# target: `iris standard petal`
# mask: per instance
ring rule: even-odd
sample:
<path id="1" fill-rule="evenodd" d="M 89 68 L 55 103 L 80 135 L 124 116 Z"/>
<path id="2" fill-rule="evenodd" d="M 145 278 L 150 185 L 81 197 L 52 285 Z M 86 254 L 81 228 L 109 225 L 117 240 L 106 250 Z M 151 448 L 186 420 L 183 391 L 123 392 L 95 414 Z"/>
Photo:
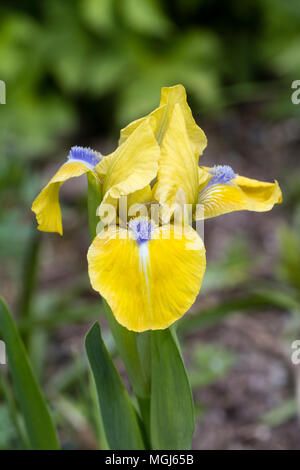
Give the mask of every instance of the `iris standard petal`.
<path id="1" fill-rule="evenodd" d="M 90 172 L 98 179 L 91 166 L 88 164 L 81 161 L 73 161 L 69 160 L 68 162 L 61 166 L 57 172 L 42 191 L 40 193 L 32 204 L 32 210 L 36 215 L 39 231 L 56 232 L 62 235 L 63 233 L 61 211 L 59 201 L 59 189 L 64 182 L 71 178 L 78 177 L 89 172 Z"/>
<path id="2" fill-rule="evenodd" d="M 166 114 L 170 114 L 175 104 L 179 104 L 181 108 L 183 114 L 188 136 L 190 141 L 193 152 L 197 157 L 202 154 L 207 145 L 207 139 L 203 131 L 196 123 L 193 117 L 192 112 L 187 102 L 187 98 L 185 88 L 180 84 L 172 87 L 163 87 L 161 93 L 161 97 L 160 106 L 166 105 L 167 109 Z"/>
<path id="3" fill-rule="evenodd" d="M 117 148 L 115 152 L 107 156 L 97 165 L 95 169 L 103 183 L 103 193 L 104 195 L 100 210 L 101 211 L 104 204 L 110 204 L 117 208 L 118 200 L 121 196 L 126 196 L 138 190 L 145 188 L 156 176 L 158 168 L 158 162 L 160 155 L 160 150 L 153 133 L 149 118 L 139 125 L 124 143 Z"/>
<path id="4" fill-rule="evenodd" d="M 125 128 L 121 129 L 120 134 L 119 145 L 123 144 L 128 138 L 137 128 L 140 124 L 141 124 L 146 120 L 150 118 L 154 118 L 149 121 L 155 134 L 160 122 L 163 120 L 167 106 L 163 105 L 164 106 L 160 106 L 146 116 L 133 121 L 126 126 Z"/>
<path id="5" fill-rule="evenodd" d="M 202 181 L 206 182 L 200 188 L 198 203 L 200 205 L 197 209 L 195 217 L 197 219 L 213 217 L 234 211 L 245 210 L 261 212 L 271 210 L 275 204 L 282 202 L 282 194 L 278 182 L 271 183 L 243 177 L 235 174 L 231 168 L 227 166 L 218 166 L 212 168 L 204 167 L 200 167 L 199 172 L 203 174 Z M 206 179 L 209 174 L 209 180 Z"/>
<path id="6" fill-rule="evenodd" d="M 140 332 L 152 329 L 163 329 L 168 327 L 185 313 L 193 303 L 201 286 L 206 264 L 204 245 L 197 233 L 191 227 L 187 226 L 183 235 L 178 232 L 179 228 L 169 225 L 153 229 L 149 242 L 146 235 L 136 238 L 131 230 L 109 227 L 97 236 L 90 247 L 88 253 L 89 274 L 92 287 L 106 299 L 112 310 L 118 322 L 130 330 Z"/>
<path id="7" fill-rule="evenodd" d="M 155 197 L 162 206 L 162 217 L 163 221 L 168 221 L 174 209 L 174 205 L 179 196 L 186 204 L 197 204 L 199 185 L 198 161 L 193 152 L 192 146 L 187 131 L 181 105 L 175 104 L 163 141 L 161 148 L 161 154 L 157 179 L 157 183 L 155 189 Z"/>
<path id="8" fill-rule="evenodd" d="M 147 116 L 132 122 L 127 126 L 121 130 L 119 143 L 123 143 L 142 121 L 150 116 L 154 118 L 153 127 L 155 135 L 159 144 L 162 145 L 165 133 L 167 129 L 175 105 L 178 104 L 181 108 L 185 122 L 188 136 L 191 143 L 191 147 L 194 154 L 198 156 L 202 154 L 207 144 L 207 140 L 205 135 L 201 128 L 196 123 L 192 115 L 190 107 L 188 106 L 185 88 L 181 84 L 170 87 L 163 87 L 161 91 L 161 98 L 159 107 Z"/>
<path id="9" fill-rule="evenodd" d="M 145 186 L 145 187 L 130 194 L 126 197 L 121 197 L 118 201 L 118 218 L 116 224 L 119 225 L 125 226 L 130 218 L 140 216 L 151 216 L 151 208 L 150 204 L 153 200 L 152 190 L 150 185 Z"/>

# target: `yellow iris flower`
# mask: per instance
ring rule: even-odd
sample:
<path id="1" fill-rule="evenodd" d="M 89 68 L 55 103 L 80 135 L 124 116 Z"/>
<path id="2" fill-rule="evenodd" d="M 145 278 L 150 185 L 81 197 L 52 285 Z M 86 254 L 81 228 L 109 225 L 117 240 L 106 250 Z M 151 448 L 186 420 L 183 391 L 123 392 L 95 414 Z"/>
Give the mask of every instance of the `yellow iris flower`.
<path id="1" fill-rule="evenodd" d="M 112 154 L 105 157 L 89 149 L 73 148 L 70 153 L 68 162 L 64 164 L 36 199 L 32 208 L 36 214 L 40 230 L 63 232 L 58 197 L 59 187 L 66 179 L 89 172 L 93 174 L 101 187 L 103 197 L 98 214 L 104 213 L 107 204 L 120 211 L 122 196 L 127 196 L 126 222 L 120 216 L 118 225 L 112 225 L 112 220 L 106 220 L 107 226 L 95 237 L 88 251 L 89 274 L 92 286 L 106 299 L 119 323 L 131 330 L 139 332 L 151 329 L 162 329 L 168 327 L 188 310 L 195 300 L 201 286 L 206 264 L 204 244 L 195 230 L 188 225 L 177 225 L 174 220 L 175 207 L 190 204 L 193 220 L 212 217 L 237 210 L 267 211 L 282 199 L 278 183 L 267 183 L 238 176 L 230 166 L 199 167 L 198 159 L 207 145 L 205 134 L 196 124 L 186 100 L 185 88 L 181 85 L 163 89 L 159 106 L 148 115 L 131 123 L 121 131 L 119 146 Z M 159 204 L 159 219 L 155 222 L 149 219 L 151 205 Z M 147 212 L 136 217 L 130 210 L 137 204 L 145 204 Z"/>

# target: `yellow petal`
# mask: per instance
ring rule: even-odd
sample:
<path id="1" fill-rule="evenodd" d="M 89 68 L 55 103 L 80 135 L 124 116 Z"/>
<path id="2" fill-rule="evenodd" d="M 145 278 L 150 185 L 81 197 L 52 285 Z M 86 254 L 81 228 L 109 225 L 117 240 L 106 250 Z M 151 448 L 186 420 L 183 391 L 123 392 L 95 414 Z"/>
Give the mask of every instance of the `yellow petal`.
<path id="1" fill-rule="evenodd" d="M 103 181 L 103 191 L 104 197 L 100 209 L 105 204 L 110 204 L 117 208 L 118 199 L 122 196 L 126 196 L 144 188 L 156 177 L 160 153 L 160 149 L 157 143 L 152 130 L 149 118 L 139 125 L 136 129 L 123 144 L 118 147 L 115 152 L 105 157 L 95 168 L 97 173 Z"/>
<path id="2" fill-rule="evenodd" d="M 277 180 L 274 183 L 264 182 L 237 175 L 230 183 L 224 184 L 205 185 L 200 188 L 198 203 L 200 206 L 197 210 L 195 219 L 210 218 L 230 212 L 244 210 L 260 212 L 271 210 L 276 203 L 282 203 L 282 194 Z M 207 176 L 212 169 L 205 167 L 200 167 L 200 171 Z M 202 180 L 205 181 L 205 176 Z"/>
<path id="3" fill-rule="evenodd" d="M 180 84 L 172 87 L 163 87 L 162 89 L 160 106 L 167 105 L 168 111 L 165 112 L 169 114 L 169 116 L 177 102 L 181 107 L 183 114 L 189 140 L 190 140 L 193 153 L 197 156 L 202 155 L 203 152 L 207 145 L 207 140 L 205 134 L 202 130 L 196 123 L 194 119 L 190 108 L 187 103 L 187 98 L 185 88 Z"/>
<path id="4" fill-rule="evenodd" d="M 211 174 L 209 173 L 209 169 L 204 170 L 203 167 L 198 167 L 199 188 L 199 192 L 207 185 L 211 178 Z"/>
<path id="5" fill-rule="evenodd" d="M 154 130 L 156 138 L 160 145 L 162 145 L 165 133 L 167 129 L 175 105 L 179 104 L 181 108 L 185 122 L 188 136 L 191 143 L 191 147 L 193 152 L 197 157 L 202 154 L 207 144 L 207 140 L 205 135 L 201 128 L 195 123 L 190 107 L 188 106 L 185 88 L 181 84 L 170 87 L 163 87 L 161 93 L 161 99 L 159 107 L 149 114 L 154 120 Z M 136 128 L 147 116 L 135 121 L 134 121 L 121 130 L 120 139 L 119 143 L 123 143 Z"/>
<path id="6" fill-rule="evenodd" d="M 156 227 L 152 233 L 152 239 L 139 245 L 133 237 L 130 230 L 110 227 L 99 234 L 94 240 L 88 252 L 89 275 L 92 287 L 106 299 L 112 310 L 118 322 L 130 330 L 140 332 L 152 329 L 165 329 L 182 316 L 194 302 L 200 288 L 205 270 L 205 251 L 203 243 L 197 233 L 190 227 L 186 227 L 184 235 L 178 234 L 178 228 L 171 226 Z M 169 230 L 171 238 L 166 238 Z"/>
<path id="7" fill-rule="evenodd" d="M 119 198 L 118 203 L 118 208 L 119 222 L 115 223 L 119 225 L 125 226 L 130 218 L 140 216 L 151 216 L 150 204 L 153 199 L 152 190 L 150 185 L 148 185 L 143 188 L 132 193 L 127 196 L 123 196 Z"/>
<path id="8" fill-rule="evenodd" d="M 153 199 L 152 191 L 150 185 L 148 185 L 143 188 L 128 195 L 127 199 L 127 203 L 128 209 L 135 204 L 146 204 L 150 203 Z"/>
<path id="9" fill-rule="evenodd" d="M 282 193 L 278 183 L 275 179 L 275 183 L 266 182 L 262 182 L 257 180 L 244 177 L 237 175 L 235 182 L 243 191 L 246 196 L 255 204 L 256 208 L 255 210 L 259 211 L 259 210 L 263 211 L 272 209 L 273 205 L 276 203 L 282 203 Z M 267 206 L 269 208 L 264 208 Z"/>
<path id="10" fill-rule="evenodd" d="M 177 199 L 182 199 L 187 204 L 197 204 L 199 185 L 198 160 L 194 154 L 186 128 L 182 110 L 179 104 L 175 104 L 169 124 L 165 133 L 161 149 L 161 159 L 160 157 L 155 197 L 162 206 L 162 219 L 166 222 L 174 210 L 174 205 Z"/>
<path id="11" fill-rule="evenodd" d="M 160 123 L 164 119 L 165 113 L 167 107 L 168 106 L 164 105 L 157 108 L 148 115 L 133 121 L 126 126 L 125 128 L 121 129 L 120 134 L 119 145 L 125 142 L 128 138 L 137 128 L 140 124 L 144 122 L 150 118 L 154 118 L 150 120 L 150 124 L 154 133 L 156 133 Z"/>
<path id="12" fill-rule="evenodd" d="M 80 162 L 67 162 L 59 168 L 57 172 L 46 186 L 36 198 L 32 205 L 32 210 L 36 215 L 39 231 L 56 232 L 62 235 L 63 231 L 62 226 L 61 211 L 59 201 L 59 190 L 61 185 L 67 180 L 74 177 L 78 177 L 90 171 L 96 177 L 94 173 L 90 168 L 90 167 Z"/>

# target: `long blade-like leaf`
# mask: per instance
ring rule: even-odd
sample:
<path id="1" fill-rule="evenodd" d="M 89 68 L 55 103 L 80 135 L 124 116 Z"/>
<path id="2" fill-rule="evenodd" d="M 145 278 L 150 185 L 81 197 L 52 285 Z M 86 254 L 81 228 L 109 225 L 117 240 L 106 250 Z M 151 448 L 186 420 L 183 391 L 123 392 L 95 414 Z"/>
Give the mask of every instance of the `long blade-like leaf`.
<path id="1" fill-rule="evenodd" d="M 182 450 L 190 448 L 194 429 L 194 408 L 191 390 L 189 382 L 183 361 L 177 342 L 171 331 L 168 329 L 160 331 L 151 332 L 152 391 L 151 389 L 151 443 L 153 449 L 161 449 L 165 450 L 178 449 Z"/>
<path id="2" fill-rule="evenodd" d="M 0 325 L 1 335 L 6 345 L 9 367 L 13 380 L 14 388 L 18 402 L 22 412 L 31 447 L 36 450 L 54 450 L 59 449 L 59 445 L 53 423 L 44 398 L 35 377 L 22 341 L 12 316 L 9 311 L 4 301 L 0 297 Z"/>
<path id="3" fill-rule="evenodd" d="M 136 413 L 130 401 L 129 397 L 102 339 L 98 323 L 95 323 L 86 336 L 86 350 L 95 381 L 97 390 L 102 419 L 105 430 L 106 438 L 110 448 L 116 450 L 138 450 L 145 449 Z"/>

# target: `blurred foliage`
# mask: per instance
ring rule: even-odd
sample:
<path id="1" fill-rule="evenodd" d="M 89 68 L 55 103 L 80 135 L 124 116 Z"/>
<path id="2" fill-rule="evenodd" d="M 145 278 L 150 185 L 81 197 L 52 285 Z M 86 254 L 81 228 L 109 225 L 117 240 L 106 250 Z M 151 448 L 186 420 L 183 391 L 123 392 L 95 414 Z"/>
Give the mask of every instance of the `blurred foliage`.
<path id="1" fill-rule="evenodd" d="M 240 233 L 231 240 L 229 245 L 224 250 L 222 258 L 215 262 L 212 262 L 207 266 L 205 276 L 201 288 L 201 292 L 215 291 L 219 289 L 234 287 L 241 285 L 246 281 L 250 279 L 252 272 L 252 268 L 255 263 L 248 250 L 247 239 L 247 235 L 243 233 Z"/>
<path id="2" fill-rule="evenodd" d="M 202 387 L 210 385 L 224 377 L 231 368 L 232 368 L 236 361 L 236 354 L 215 344 L 204 345 L 198 344 L 193 353 L 192 361 L 193 365 L 189 371 L 190 379 L 192 387 Z"/>
<path id="3" fill-rule="evenodd" d="M 297 412 L 297 403 L 295 399 L 290 399 L 285 401 L 281 404 L 268 412 L 262 416 L 261 421 L 264 425 L 271 427 L 275 427 L 280 425 L 295 416 Z"/>
<path id="4" fill-rule="evenodd" d="M 280 243 L 280 261 L 277 272 L 279 278 L 294 288 L 299 292 L 300 290 L 300 272 L 299 268 L 300 264 L 300 204 L 296 209 L 293 218 L 292 224 L 286 225 L 288 224 L 281 225 L 278 229 L 278 235 Z"/>
<path id="5" fill-rule="evenodd" d="M 7 157 L 24 159 L 53 151 L 57 146 L 57 137 L 62 137 L 76 127 L 84 133 L 104 134 L 147 112 L 157 104 L 160 88 L 180 82 L 184 84 L 193 101 L 194 109 L 211 113 L 216 112 L 228 102 L 253 98 L 259 85 L 268 93 L 270 84 L 284 83 L 289 94 L 291 81 L 299 74 L 300 68 L 297 51 L 300 43 L 300 9 L 298 0 L 247 0 L 242 3 L 234 0 L 221 3 L 216 0 L 189 1 L 145 0 L 48 0 L 40 3 L 15 1 L 0 7 L 0 77 L 7 83 L 7 105 L 1 107 L 0 122 L 0 152 Z M 289 112 L 298 112 L 296 106 L 289 106 Z"/>
<path id="6" fill-rule="evenodd" d="M 300 77 L 300 4 L 298 0 L 229 0 L 225 2 L 214 0 L 48 0 L 41 2 L 14 0 L 0 7 L 0 79 L 6 82 L 6 105 L 0 105 L 0 273 L 1 293 L 8 279 L 12 281 L 19 311 L 18 326 L 24 338 L 35 370 L 54 409 L 56 422 L 62 430 L 62 439 L 64 448 L 94 448 L 99 432 L 90 415 L 96 416 L 93 391 L 86 390 L 88 375 L 86 361 L 82 354 L 77 362 L 71 360 L 60 363 L 51 343 L 52 336 L 62 325 L 75 325 L 98 318 L 104 311 L 100 303 L 86 296 L 88 285 L 87 275 L 76 274 L 72 287 L 64 285 L 23 291 L 21 287 L 33 260 L 28 259 L 33 239 L 30 204 L 42 186 L 40 167 L 60 160 L 71 144 L 88 145 L 109 138 L 116 142 L 119 127 L 153 109 L 158 103 L 161 87 L 181 83 L 186 87 L 195 118 L 203 115 L 214 118 L 234 104 L 257 101 L 263 104 L 271 120 L 280 116 L 299 116 L 300 107 L 291 104 L 291 82 Z M 222 321 L 228 315 L 254 312 L 266 307 L 288 312 L 287 341 L 300 331 L 300 209 L 299 172 L 295 169 L 285 182 L 284 198 L 287 216 L 293 213 L 293 223 L 282 223 L 276 230 L 279 252 L 271 279 L 253 281 L 253 273 L 258 264 L 270 262 L 259 248 L 254 258 L 250 253 L 246 233 L 239 233 L 226 248 L 221 258 L 209 264 L 200 295 L 217 292 L 213 303 L 204 303 L 200 311 L 184 317 L 177 329 L 185 342 L 188 335 Z M 194 387 L 206 386 L 224 377 L 236 361 L 235 354 L 226 349 L 201 343 L 195 350 L 191 359 L 190 376 Z M 23 431 L 19 429 L 20 411 L 3 399 L 0 406 L 0 448 L 20 448 Z M 269 426 L 276 425 L 294 415 L 297 407 L 292 398 L 261 419 Z M 105 342 L 110 351 L 116 352 L 110 335 Z M 56 363 L 50 374 L 43 373 L 52 360 Z M 22 315 L 24 297 L 29 315 Z M 67 217 L 73 220 L 73 213 L 67 211 Z M 79 230 L 81 220 L 74 228 Z M 46 250 L 42 247 L 40 258 Z"/>
<path id="7" fill-rule="evenodd" d="M 5 449 L 10 441 L 13 439 L 14 435 L 14 428 L 9 415 L 9 411 L 6 405 L 2 404 L 1 406 L 0 404 L 0 419 L 1 423 L 0 434 L 0 449 Z"/>

